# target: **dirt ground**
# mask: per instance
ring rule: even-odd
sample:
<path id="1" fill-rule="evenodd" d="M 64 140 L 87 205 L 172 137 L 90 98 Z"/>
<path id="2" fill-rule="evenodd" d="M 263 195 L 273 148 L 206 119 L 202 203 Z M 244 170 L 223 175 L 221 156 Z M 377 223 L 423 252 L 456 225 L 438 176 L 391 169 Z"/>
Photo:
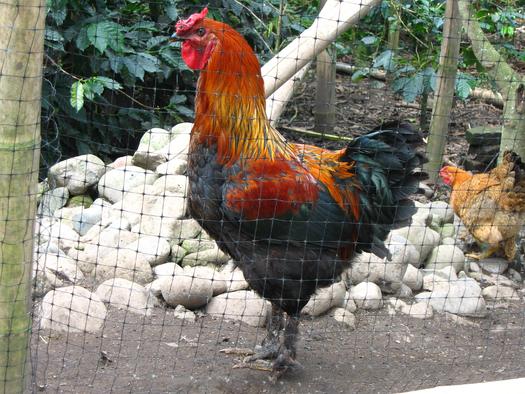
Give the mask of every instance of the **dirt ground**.
<path id="1" fill-rule="evenodd" d="M 398 314 L 390 316 L 385 309 L 357 313 L 357 328 L 353 332 L 329 316 L 302 320 L 298 358 L 305 370 L 287 375 L 275 384 L 270 383 L 268 372 L 232 368 L 236 358 L 218 352 L 221 348 L 234 346 L 253 347 L 263 338 L 264 330 L 220 319 L 202 317 L 193 323 L 176 319 L 171 309 L 156 309 L 153 316 L 145 318 L 111 308 L 102 335 L 78 334 L 57 337 L 33 336 L 34 390 L 50 393 L 239 393 L 393 393 L 449 384 L 460 384 L 521 377 L 525 376 L 525 313 L 522 303 L 507 308 L 495 309 L 484 319 L 466 319 L 468 326 L 442 315 L 436 315 L 433 319 L 421 320 Z"/>
<path id="2" fill-rule="evenodd" d="M 525 376 L 525 311 L 523 302 L 490 310 L 486 318 L 453 320 L 449 316 L 436 314 L 433 319 L 419 320 L 398 313 L 392 316 L 385 309 L 356 313 L 357 327 L 353 332 L 329 316 L 303 320 L 297 358 L 304 367 L 303 371 L 286 376 L 276 384 L 271 384 L 266 372 L 232 368 L 236 358 L 218 352 L 223 347 L 254 347 L 264 337 L 264 330 L 205 316 L 192 323 L 174 318 L 173 309 L 156 308 L 152 317 L 144 318 L 111 308 L 102 335 L 82 334 L 48 336 L 35 325 L 32 339 L 33 391 L 69 393 L 261 393 L 394 393 L 443 385 L 480 382 Z M 383 87 L 372 81 L 352 84 L 349 76 L 339 76 L 337 92 L 338 105 L 336 134 L 357 135 L 385 121 L 393 119 L 417 120 L 418 111 L 404 105 Z M 499 124 L 501 111 L 483 103 L 457 104 L 451 118 L 451 132 L 447 147 L 447 158 L 460 164 L 466 150 L 464 131 L 468 125 Z M 306 83 L 296 96 L 284 117 L 284 125 L 308 128 L 313 124 L 311 83 Z M 286 133 L 289 139 L 335 147 L 343 144 L 302 137 L 296 134 Z"/>

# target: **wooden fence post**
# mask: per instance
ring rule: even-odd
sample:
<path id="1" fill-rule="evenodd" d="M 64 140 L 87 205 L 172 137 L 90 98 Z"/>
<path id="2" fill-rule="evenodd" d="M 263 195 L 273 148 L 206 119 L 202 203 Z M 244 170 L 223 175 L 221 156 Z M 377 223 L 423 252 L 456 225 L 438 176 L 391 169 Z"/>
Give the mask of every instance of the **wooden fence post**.
<path id="1" fill-rule="evenodd" d="M 462 23 L 458 7 L 458 0 L 447 0 L 444 19 L 443 38 L 441 47 L 440 60 L 440 65 L 437 76 L 437 89 L 434 96 L 434 104 L 430 128 L 427 150 L 429 162 L 425 164 L 425 169 L 428 173 L 430 182 L 435 183 L 441 166 L 446 141 L 448 133 L 448 128 L 455 89 L 455 84 L 459 55 Z"/>
<path id="2" fill-rule="evenodd" d="M 332 132 L 335 126 L 335 95 L 336 63 L 327 49 L 317 55 L 316 66 L 316 92 L 314 112 L 315 131 L 328 133 Z M 326 0 L 320 0 L 320 9 L 325 5 Z"/>
<path id="3" fill-rule="evenodd" d="M 46 12 L 45 0 L 5 0 L 0 3 L 0 187 L 0 393 L 20 393 L 25 392 L 29 366 L 27 353 L 31 329 L 31 282 L 34 236 L 34 221 L 36 209 L 36 192 L 39 164 L 41 87 L 42 77 L 44 27 Z"/>

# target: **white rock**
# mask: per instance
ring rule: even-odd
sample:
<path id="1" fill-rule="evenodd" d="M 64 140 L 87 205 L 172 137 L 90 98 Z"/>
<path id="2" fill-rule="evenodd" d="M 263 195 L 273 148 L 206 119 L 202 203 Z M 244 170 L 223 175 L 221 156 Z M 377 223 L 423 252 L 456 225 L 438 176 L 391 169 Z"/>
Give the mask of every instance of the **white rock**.
<path id="1" fill-rule="evenodd" d="M 76 262 L 72 259 L 66 256 L 52 253 L 47 253 L 39 256 L 37 266 L 37 272 L 39 271 L 46 276 L 49 281 L 53 284 L 53 287 L 60 287 L 66 284 L 77 284 L 85 278 L 82 272 L 77 266 Z"/>
<path id="2" fill-rule="evenodd" d="M 144 284 L 149 282 L 153 279 L 151 267 L 166 262 L 170 251 L 169 245 L 166 241 L 158 237 L 144 236 L 120 249 L 116 249 L 101 257 L 96 267 L 95 271 L 96 279 L 99 281 L 117 277 Z"/>
<path id="3" fill-rule="evenodd" d="M 52 226 L 56 221 L 56 219 L 52 217 L 48 216 L 38 217 L 35 222 L 35 236 L 37 244 L 40 245 L 46 243 L 52 243 L 58 246 L 58 242 L 55 240 L 54 242 L 50 242 Z"/>
<path id="4" fill-rule="evenodd" d="M 431 214 L 429 208 L 428 204 L 424 204 L 417 201 L 415 201 L 415 206 L 417 209 L 416 213 L 412 216 L 411 221 L 411 226 L 416 226 L 425 227 L 430 225 L 433 219 Z"/>
<path id="5" fill-rule="evenodd" d="M 79 262 L 79 266 L 83 272 L 88 273 L 92 272 L 99 260 L 111 253 L 115 254 L 115 249 L 118 249 L 130 244 L 138 239 L 138 234 L 127 231 L 111 228 L 107 228 L 97 234 L 88 234 L 94 238 L 83 237 L 81 241 L 84 241 L 84 249 L 83 258 Z"/>
<path id="6" fill-rule="evenodd" d="M 432 215 L 434 220 L 437 218 L 438 223 L 441 225 L 445 223 L 453 223 L 454 219 L 454 212 L 451 206 L 447 202 L 443 201 L 432 201 L 428 206 L 429 211 Z"/>
<path id="7" fill-rule="evenodd" d="M 153 189 L 155 194 L 160 195 L 165 195 L 166 192 L 172 193 L 172 194 L 185 197 L 188 192 L 189 184 L 188 177 L 184 175 L 169 175 L 158 178 L 153 184 Z"/>
<path id="8" fill-rule="evenodd" d="M 166 263 L 155 266 L 153 269 L 155 276 L 159 277 L 168 276 L 173 276 L 176 274 L 180 274 L 184 272 L 183 268 L 176 264 L 177 263 L 169 262 L 171 263 Z"/>
<path id="9" fill-rule="evenodd" d="M 156 297 L 160 297 L 162 296 L 161 283 L 160 279 L 155 279 L 155 280 L 149 283 L 144 286 L 149 292 L 152 296 Z M 157 298 L 157 301 L 154 301 L 155 305 L 160 304 Z"/>
<path id="10" fill-rule="evenodd" d="M 106 168 L 104 162 L 97 157 L 91 154 L 87 154 L 68 159 L 60 162 L 54 165 L 49 169 L 48 176 L 49 181 L 53 188 L 60 187 L 67 187 L 71 195 L 80 195 L 85 193 L 89 188 L 97 183 L 105 172 Z"/>
<path id="11" fill-rule="evenodd" d="M 516 288 L 520 286 L 516 283 L 503 275 L 493 274 L 485 274 L 481 272 L 471 272 L 467 275 L 484 285 L 501 285 L 509 287 Z"/>
<path id="12" fill-rule="evenodd" d="M 126 155 L 128 156 L 123 156 L 118 158 L 113 162 L 108 165 L 108 168 L 117 168 L 121 167 L 130 166 L 132 165 L 133 157 L 134 156 Z"/>
<path id="13" fill-rule="evenodd" d="M 263 327 L 266 323 L 270 309 L 269 302 L 264 300 L 253 291 L 248 291 L 243 290 L 234 292 L 224 293 L 213 298 L 206 307 L 206 313 L 217 318 L 229 320 L 238 320 L 255 327 Z"/>
<path id="14" fill-rule="evenodd" d="M 482 292 L 478 283 L 473 279 L 466 277 L 461 277 L 454 281 L 435 282 L 432 292 L 427 292 L 419 293 L 416 297 L 416 301 L 424 301 L 428 303 L 438 312 L 448 312 L 465 316 L 473 316 L 477 317 L 486 315 L 486 303 L 482 296 Z"/>
<path id="15" fill-rule="evenodd" d="M 450 265 L 439 270 L 429 269 L 421 270 L 424 276 L 423 279 L 423 289 L 432 291 L 437 283 L 456 281 L 458 278 L 454 268 Z"/>
<path id="16" fill-rule="evenodd" d="M 212 249 L 209 249 L 186 255 L 182 260 L 181 264 L 184 268 L 186 266 L 207 265 L 212 264 L 219 265 L 226 264 L 230 260 L 230 256 L 227 255 L 216 247 Z"/>
<path id="17" fill-rule="evenodd" d="M 163 175 L 180 175 L 185 174 L 187 167 L 187 161 L 183 159 L 176 158 L 164 163 L 160 164 L 155 170 L 155 172 L 162 176 Z"/>
<path id="18" fill-rule="evenodd" d="M 356 311 L 357 309 L 357 307 L 354 301 L 350 296 L 350 294 L 348 291 L 345 293 L 345 297 L 343 301 L 342 306 L 343 308 L 352 313 Z"/>
<path id="19" fill-rule="evenodd" d="M 175 225 L 172 232 L 176 235 L 172 238 L 172 245 L 174 243 L 178 244 L 184 240 L 189 239 L 195 238 L 201 233 L 202 229 L 198 222 L 193 219 L 186 219 L 182 220 L 178 220 Z M 202 236 L 199 238 L 204 239 Z"/>
<path id="20" fill-rule="evenodd" d="M 428 319 L 433 317 L 433 307 L 427 302 L 423 301 L 410 305 L 406 305 L 401 308 L 401 312 L 405 314 L 409 315 L 415 318 L 424 319 Z"/>
<path id="21" fill-rule="evenodd" d="M 174 308 L 174 316 L 179 319 L 184 320 L 190 321 L 191 322 L 195 322 L 196 318 L 196 314 L 192 311 L 187 309 L 183 306 L 179 305 Z"/>
<path id="22" fill-rule="evenodd" d="M 168 158 L 169 161 L 176 158 L 183 159 L 187 159 L 187 153 L 189 146 L 191 128 L 194 125 L 186 123 L 182 123 L 173 127 L 171 132 L 174 136 L 170 143 L 161 149 L 160 148 L 159 153 L 164 153 Z"/>
<path id="23" fill-rule="evenodd" d="M 446 245 L 456 245 L 456 240 L 454 238 L 450 237 L 445 237 L 441 239 L 441 244 Z"/>
<path id="24" fill-rule="evenodd" d="M 465 262 L 465 257 L 463 251 L 458 247 L 454 245 L 440 245 L 433 249 L 426 263 L 425 268 L 438 270 L 448 266 L 453 266 L 457 273 L 464 268 Z"/>
<path id="25" fill-rule="evenodd" d="M 333 316 L 335 320 L 344 324 L 353 331 L 356 327 L 356 320 L 355 315 L 346 309 L 344 308 L 338 307 L 340 308 L 335 308 L 332 313 Z"/>
<path id="26" fill-rule="evenodd" d="M 100 180 L 98 184 L 99 195 L 112 202 L 121 201 L 126 193 L 137 186 L 146 184 L 147 185 L 152 184 L 158 177 L 158 175 L 151 171 L 134 166 L 126 166 L 113 169 L 105 173 Z"/>
<path id="27" fill-rule="evenodd" d="M 168 258 L 170 254 L 171 250 L 169 243 L 163 238 L 155 236 L 144 235 L 140 237 L 135 241 L 125 246 L 126 249 L 130 249 L 142 255 L 146 256 L 149 263 L 152 267 L 167 262 Z"/>
<path id="28" fill-rule="evenodd" d="M 350 290 L 350 296 L 354 301 L 358 308 L 365 309 L 379 309 L 382 305 L 382 296 L 381 289 L 375 284 L 371 282 L 364 282 L 352 287 Z"/>
<path id="29" fill-rule="evenodd" d="M 226 283 L 226 292 L 232 292 L 240 290 L 244 290 L 249 288 L 249 286 L 245 279 L 244 275 L 240 268 L 238 268 L 231 262 L 229 262 L 222 268 L 221 273 Z"/>
<path id="30" fill-rule="evenodd" d="M 187 239 L 183 241 L 181 246 L 189 253 L 195 253 L 204 251 L 205 250 L 214 249 L 218 248 L 216 242 L 208 240 L 196 239 Z"/>
<path id="31" fill-rule="evenodd" d="M 50 230 L 50 235 L 49 242 L 54 243 L 58 245 L 60 249 L 67 253 L 67 251 L 71 248 L 78 246 L 79 241 L 80 237 L 78 233 L 72 229 L 69 225 L 61 221 L 56 221 L 51 225 Z"/>
<path id="32" fill-rule="evenodd" d="M 187 251 L 182 247 L 174 242 L 171 242 L 171 260 L 176 263 L 180 263 L 184 257 L 187 253 Z"/>
<path id="33" fill-rule="evenodd" d="M 477 261 L 482 270 L 490 273 L 497 274 L 502 274 L 508 269 L 509 263 L 508 261 L 502 258 L 496 258 L 487 258 Z"/>
<path id="34" fill-rule="evenodd" d="M 45 217 L 53 216 L 54 212 L 59 209 L 65 206 L 69 198 L 69 192 L 67 188 L 63 187 L 59 187 L 48 191 L 43 194 L 40 203 L 38 207 L 38 215 Z"/>
<path id="35" fill-rule="evenodd" d="M 107 311 L 105 306 L 98 296 L 79 286 L 71 286 L 56 289 L 46 294 L 42 301 L 41 308 L 41 313 L 40 328 L 56 331 L 75 333 L 85 332 L 96 333 L 101 331 Z"/>
<path id="36" fill-rule="evenodd" d="M 396 292 L 396 296 L 400 298 L 412 298 L 413 294 L 412 289 L 405 284 L 403 282 L 400 287 Z"/>
<path id="37" fill-rule="evenodd" d="M 173 135 L 169 131 L 159 128 L 152 128 L 145 133 L 142 137 L 136 152 L 133 157 L 133 164 L 148 169 L 154 169 L 160 164 L 166 162 L 168 156 L 158 151 L 169 143 Z"/>
<path id="38" fill-rule="evenodd" d="M 423 275 L 421 271 L 412 265 L 408 265 L 402 280 L 404 284 L 405 284 L 412 290 L 420 290 L 423 285 Z"/>
<path id="39" fill-rule="evenodd" d="M 437 232 L 429 228 L 422 224 L 414 223 L 409 227 L 405 227 L 394 230 L 390 233 L 400 235 L 408 239 L 420 254 L 419 265 L 424 262 L 431 251 L 439 244 L 440 236 Z"/>
<path id="40" fill-rule="evenodd" d="M 102 219 L 102 207 L 95 206 L 87 209 L 83 209 L 72 217 L 73 229 L 81 235 L 85 235 L 90 229 Z"/>
<path id="41" fill-rule="evenodd" d="M 350 280 L 352 284 L 356 284 L 365 281 L 373 282 L 379 285 L 384 292 L 393 292 L 399 289 L 405 272 L 409 264 L 405 259 L 409 256 L 401 248 L 397 248 L 397 253 L 393 254 L 391 260 L 382 259 L 375 255 L 370 253 L 362 253 L 357 256 L 352 263 L 351 267 L 347 272 Z"/>
<path id="42" fill-rule="evenodd" d="M 118 308 L 126 310 L 130 312 L 142 315 L 150 315 L 153 307 L 154 307 L 154 301 L 149 292 L 145 287 L 127 280 L 119 278 L 114 278 L 104 282 L 97 288 L 96 293 L 102 301 Z"/>
<path id="43" fill-rule="evenodd" d="M 172 306 L 181 305 L 189 309 L 193 309 L 201 307 L 207 304 L 213 296 L 213 282 L 211 278 L 203 278 L 195 277 L 190 273 L 185 270 L 182 274 L 176 273 L 171 277 L 163 277 L 159 278 L 162 295 L 167 304 Z"/>
<path id="44" fill-rule="evenodd" d="M 485 298 L 492 301 L 515 300 L 519 300 L 519 296 L 515 289 L 505 286 L 492 285 L 483 289 L 482 293 Z"/>
<path id="45" fill-rule="evenodd" d="M 413 244 L 404 237 L 398 234 L 391 232 L 387 238 L 385 244 L 390 251 L 392 255 L 392 260 L 403 261 L 416 267 L 419 267 L 420 255 L 419 251 L 415 248 Z M 398 254 L 401 257 L 397 258 Z"/>
<path id="46" fill-rule="evenodd" d="M 346 293 L 346 287 L 343 281 L 335 283 L 328 287 L 318 289 L 316 293 L 311 297 L 309 301 L 302 310 L 301 313 L 312 316 L 319 316 L 336 306 L 341 306 L 343 305 Z"/>
<path id="47" fill-rule="evenodd" d="M 184 267 L 183 271 L 185 275 L 190 276 L 194 278 L 201 279 L 210 280 L 212 284 L 213 294 L 214 296 L 223 293 L 227 291 L 227 283 L 223 274 L 223 273 L 216 270 L 212 268 L 203 266 L 196 266 L 194 267 Z"/>

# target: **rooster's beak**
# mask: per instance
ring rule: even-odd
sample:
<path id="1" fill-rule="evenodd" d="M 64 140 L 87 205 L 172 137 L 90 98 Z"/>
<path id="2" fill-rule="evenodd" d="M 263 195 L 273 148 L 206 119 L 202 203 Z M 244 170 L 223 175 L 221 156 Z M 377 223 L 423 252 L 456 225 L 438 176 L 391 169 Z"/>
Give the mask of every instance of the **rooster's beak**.
<path id="1" fill-rule="evenodd" d="M 185 39 L 178 36 L 177 35 L 176 33 L 173 33 L 170 38 L 170 41 L 175 42 L 180 42 L 185 40 Z"/>

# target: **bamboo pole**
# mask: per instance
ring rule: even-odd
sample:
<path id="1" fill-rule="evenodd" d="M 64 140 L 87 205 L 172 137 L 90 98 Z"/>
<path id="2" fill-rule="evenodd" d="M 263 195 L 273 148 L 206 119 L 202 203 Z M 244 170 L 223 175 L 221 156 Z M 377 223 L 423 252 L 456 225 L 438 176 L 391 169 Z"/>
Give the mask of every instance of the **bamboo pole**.
<path id="1" fill-rule="evenodd" d="M 266 108 L 267 116 L 273 126 L 275 126 L 280 118 L 288 102 L 291 98 L 296 87 L 303 78 L 310 67 L 311 63 L 309 63 L 300 70 L 290 79 L 269 97 L 266 99 Z"/>
<path id="2" fill-rule="evenodd" d="M 458 8 L 458 0 L 447 0 L 444 19 L 443 40 L 441 47 L 440 60 L 440 65 L 437 78 L 438 84 L 434 100 L 434 104 L 430 128 L 430 133 L 428 142 L 427 151 L 429 161 L 423 166 L 429 175 L 429 181 L 435 184 L 442 161 L 446 140 L 448 133 L 448 127 L 455 89 L 455 82 L 459 57 L 461 33 L 461 19 Z"/>
<path id="3" fill-rule="evenodd" d="M 42 75 L 44 25 L 46 10 L 44 0 L 6 0 L 0 3 L 0 284 L 0 393 L 24 393 L 28 366 L 27 351 L 31 327 L 30 289 L 33 251 L 33 232 L 36 203 L 39 160 L 41 87 Z"/>
<path id="4" fill-rule="evenodd" d="M 266 98 L 274 92 L 309 62 L 332 43 L 337 37 L 370 11 L 372 7 L 380 3 L 380 0 L 326 0 L 326 3 L 312 25 L 262 67 L 262 74 L 265 84 Z"/>
<path id="5" fill-rule="evenodd" d="M 314 129 L 320 132 L 331 133 L 335 126 L 335 87 L 336 69 L 335 62 L 327 48 L 317 56 L 316 65 L 316 92 L 314 110 Z M 320 5 L 321 9 L 326 4 L 326 0 L 321 0 Z"/>

